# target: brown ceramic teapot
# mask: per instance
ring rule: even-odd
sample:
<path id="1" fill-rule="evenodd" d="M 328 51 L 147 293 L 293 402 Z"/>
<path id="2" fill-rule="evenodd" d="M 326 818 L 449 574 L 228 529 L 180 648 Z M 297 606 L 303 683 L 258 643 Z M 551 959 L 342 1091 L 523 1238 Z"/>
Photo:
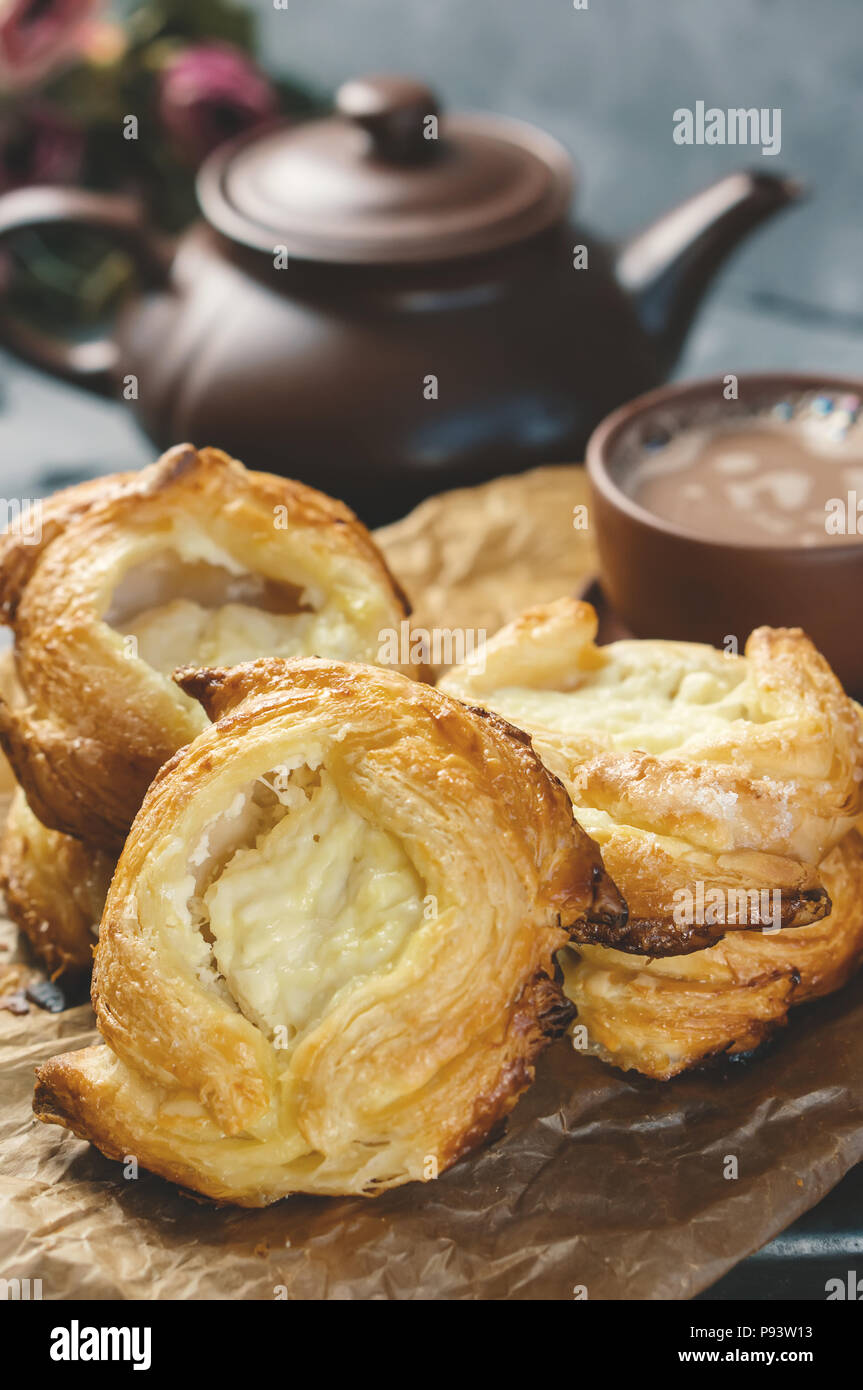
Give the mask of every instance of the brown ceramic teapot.
<path id="1" fill-rule="evenodd" d="M 283 122 L 224 144 L 199 171 L 198 194 L 203 216 L 173 247 L 164 247 L 145 226 L 139 206 L 125 197 L 54 188 L 20 190 L 0 197 L 0 238 L 34 225 L 77 223 L 108 231 L 133 250 L 141 272 L 141 292 L 126 304 L 110 340 L 70 345 L 4 319 L 2 338 L 28 359 L 93 388 L 133 397 L 141 421 L 159 447 L 185 439 L 220 445 L 254 467 L 297 476 L 349 501 L 370 522 L 395 517 L 429 492 L 550 461 L 579 459 L 594 424 L 617 404 L 661 382 L 674 362 L 702 293 L 726 254 L 746 232 L 795 196 L 796 184 L 765 174 L 732 174 L 675 209 L 624 247 L 617 257 L 567 219 L 574 182 L 570 158 L 553 138 L 525 124 L 490 116 L 441 116 L 433 93 L 407 78 L 379 77 L 348 82 L 338 93 L 335 115 L 296 126 Z"/>

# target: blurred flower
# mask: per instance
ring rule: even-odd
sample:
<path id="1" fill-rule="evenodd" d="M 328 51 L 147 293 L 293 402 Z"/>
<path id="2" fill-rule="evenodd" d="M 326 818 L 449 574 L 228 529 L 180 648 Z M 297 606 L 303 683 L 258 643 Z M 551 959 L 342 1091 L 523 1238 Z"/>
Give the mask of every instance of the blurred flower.
<path id="1" fill-rule="evenodd" d="M 65 61 L 77 56 L 79 39 L 85 25 L 98 7 L 101 0 L 0 0 L 0 85 L 11 87 L 25 87 L 38 81 Z"/>
<path id="2" fill-rule="evenodd" d="M 118 23 L 97 19 L 83 26 L 80 37 L 80 49 L 83 58 L 97 66 L 109 66 L 119 61 L 127 51 L 128 43 L 127 36 L 122 26 Z"/>
<path id="3" fill-rule="evenodd" d="M 278 109 L 278 99 L 272 84 L 249 56 L 229 44 L 203 44 L 185 49 L 169 61 L 160 77 L 159 110 L 162 122 L 182 158 L 196 165 L 213 149 L 227 139 L 273 116 Z"/>
<path id="4" fill-rule="evenodd" d="M 0 193 L 18 187 L 34 184 L 57 184 L 74 182 L 80 174 L 85 150 L 84 133 L 61 114 L 44 104 L 0 119 Z"/>

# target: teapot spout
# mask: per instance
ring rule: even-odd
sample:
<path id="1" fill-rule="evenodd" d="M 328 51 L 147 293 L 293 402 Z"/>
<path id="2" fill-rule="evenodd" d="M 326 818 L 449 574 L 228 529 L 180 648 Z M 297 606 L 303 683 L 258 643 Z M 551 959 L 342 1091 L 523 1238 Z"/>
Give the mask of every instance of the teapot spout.
<path id="1" fill-rule="evenodd" d="M 672 370 L 703 295 L 722 263 L 742 238 L 772 214 L 800 198 L 804 191 L 799 181 L 759 172 L 738 172 L 718 181 L 661 217 L 623 246 L 616 263 L 617 279 L 634 300 L 638 316 L 656 348 L 664 373 Z"/>

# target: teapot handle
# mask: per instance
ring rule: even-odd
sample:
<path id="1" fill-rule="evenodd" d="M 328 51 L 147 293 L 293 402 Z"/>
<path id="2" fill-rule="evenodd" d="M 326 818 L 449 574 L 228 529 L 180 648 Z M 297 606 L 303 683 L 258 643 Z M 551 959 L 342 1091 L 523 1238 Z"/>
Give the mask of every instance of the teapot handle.
<path id="1" fill-rule="evenodd" d="M 134 197 L 47 186 L 19 189 L 0 196 L 0 248 L 19 231 L 53 225 L 73 224 L 110 234 L 133 258 L 145 284 L 164 284 L 170 259 L 169 253 L 145 222 L 142 204 Z M 104 394 L 112 394 L 112 369 L 117 365 L 117 342 L 109 335 L 85 342 L 73 342 L 31 326 L 7 313 L 0 294 L 0 342 L 22 358 L 51 373 Z"/>

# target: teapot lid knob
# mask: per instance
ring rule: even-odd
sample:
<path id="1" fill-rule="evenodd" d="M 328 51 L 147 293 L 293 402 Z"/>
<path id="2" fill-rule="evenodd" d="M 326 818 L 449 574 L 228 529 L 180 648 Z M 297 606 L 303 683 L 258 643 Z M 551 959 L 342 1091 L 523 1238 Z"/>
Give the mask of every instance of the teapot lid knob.
<path id="1" fill-rule="evenodd" d="M 547 229 L 564 216 L 573 191 L 570 157 L 549 134 L 499 116 L 441 114 L 436 94 L 420 82 L 399 75 L 372 75 L 349 80 L 338 90 L 336 115 L 249 131 L 213 151 L 198 173 L 198 195 L 204 214 L 223 235 L 272 255 L 273 246 L 284 244 L 297 259 L 331 263 L 383 264 L 426 263 L 479 254 L 514 244 Z"/>
<path id="2" fill-rule="evenodd" d="M 440 106 L 434 93 L 421 82 L 400 76 L 378 75 L 348 80 L 339 89 L 336 96 L 336 108 L 340 115 L 365 129 L 370 136 L 374 153 L 384 159 L 402 163 L 420 162 L 435 152 L 437 145 L 435 122 L 431 122 L 434 133 L 429 137 L 429 118 L 440 116 Z"/>

